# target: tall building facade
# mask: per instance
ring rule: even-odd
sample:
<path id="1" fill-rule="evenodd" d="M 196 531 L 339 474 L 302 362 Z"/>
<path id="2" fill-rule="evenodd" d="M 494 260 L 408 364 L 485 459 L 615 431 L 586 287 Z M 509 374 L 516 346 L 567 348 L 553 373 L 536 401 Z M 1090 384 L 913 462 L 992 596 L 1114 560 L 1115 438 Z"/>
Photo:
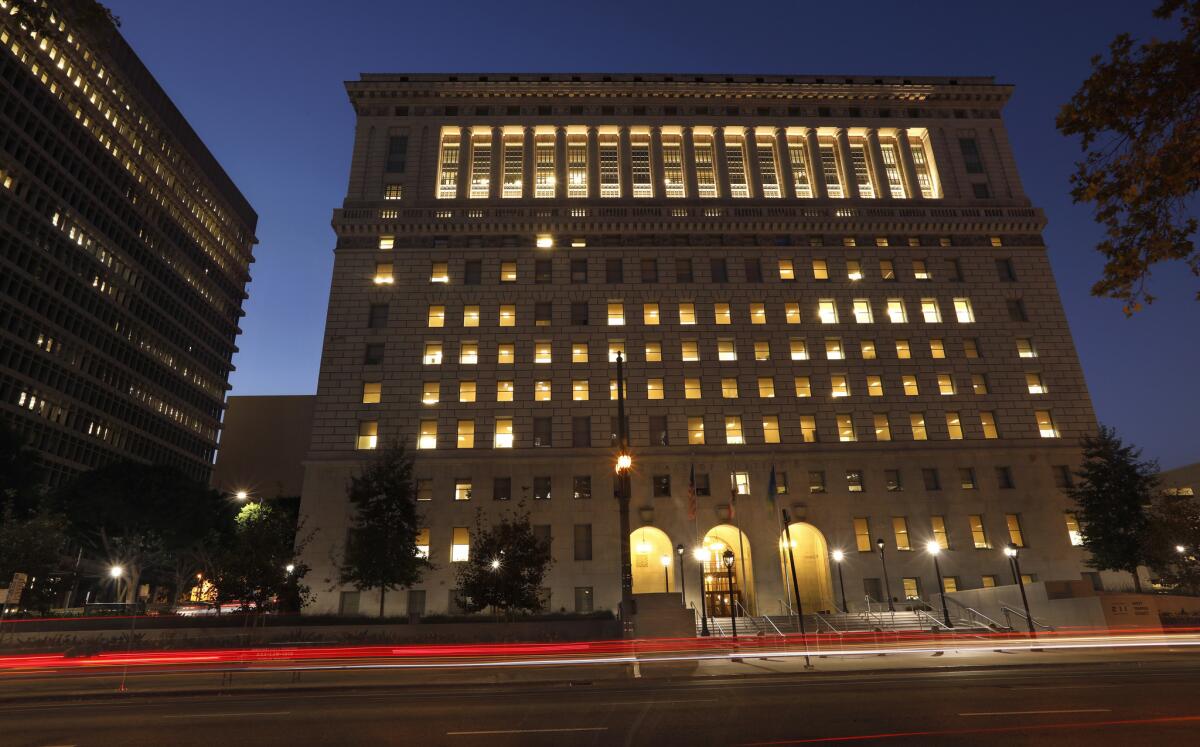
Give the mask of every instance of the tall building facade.
<path id="1" fill-rule="evenodd" d="M 96 16 L 95 3 L 70 0 L 43 2 L 0 0 L 0 307 L 0 411 L 41 455 L 52 485 L 82 471 L 125 458 L 176 466 L 195 479 L 206 481 L 210 473 L 255 240 L 256 213 L 111 23 Z"/>
<path id="2" fill-rule="evenodd" d="M 358 120 L 347 197 L 333 218 L 337 247 L 302 510 L 322 532 L 310 549 L 317 611 L 373 609 L 369 593 L 337 586 L 332 561 L 347 537 L 346 482 L 380 444 L 401 439 L 415 450 L 423 523 L 420 544 L 435 566 L 416 589 L 388 596 L 391 613 L 456 611 L 455 567 L 468 555 L 478 513 L 484 523 L 521 503 L 556 558 L 543 593 L 551 610 L 615 609 L 620 597 L 620 535 L 614 489 L 616 356 L 625 360 L 628 423 L 633 461 L 631 551 L 635 592 L 683 591 L 696 608 L 776 613 L 793 603 L 780 512 L 787 509 L 803 608 L 825 611 L 871 598 L 931 596 L 939 588 L 928 547 L 936 544 L 946 587 L 958 590 L 1013 582 L 1003 548 L 1016 543 L 1030 578 L 1077 579 L 1083 566 L 1076 525 L 1063 491 L 1079 458 L 1078 439 L 1097 425 L 1040 235 L 1046 219 L 1023 192 L 1000 114 L 1013 89 L 987 78 L 847 78 L 661 75 L 367 75 L 346 85 Z M 727 548 L 736 555 L 732 582 L 716 563 Z"/>

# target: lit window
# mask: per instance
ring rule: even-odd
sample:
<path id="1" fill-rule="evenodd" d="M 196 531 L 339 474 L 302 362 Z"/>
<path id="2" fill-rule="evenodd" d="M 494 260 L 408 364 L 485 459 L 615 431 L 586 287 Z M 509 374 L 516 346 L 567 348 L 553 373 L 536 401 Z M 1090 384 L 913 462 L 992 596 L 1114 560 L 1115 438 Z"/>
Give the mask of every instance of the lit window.
<path id="1" fill-rule="evenodd" d="M 896 549 L 902 551 L 907 551 L 912 549 L 909 540 L 906 517 L 893 517 L 892 521 L 896 544 Z"/>
<path id="2" fill-rule="evenodd" d="M 426 342 L 424 349 L 423 362 L 426 365 L 440 365 L 442 361 L 442 347 L 441 343 Z"/>
<path id="3" fill-rule="evenodd" d="M 825 345 L 826 358 L 829 360 L 841 360 L 845 358 L 842 345 L 841 338 L 826 338 Z"/>
<path id="4" fill-rule="evenodd" d="M 487 198 L 489 195 L 490 177 L 492 157 L 492 144 L 490 136 L 483 136 L 473 135 L 471 145 L 471 179 L 469 193 L 470 198 Z"/>
<path id="5" fill-rule="evenodd" d="M 807 360 L 809 358 L 805 339 L 792 338 L 790 341 L 790 354 L 791 360 Z"/>
<path id="6" fill-rule="evenodd" d="M 977 549 L 990 549 L 990 544 L 987 538 L 986 532 L 981 515 L 969 515 L 969 524 L 972 536 L 973 546 Z"/>
<path id="7" fill-rule="evenodd" d="M 876 358 L 876 348 L 874 340 L 864 340 L 860 341 L 860 347 L 862 358 L 865 360 L 872 360 Z"/>
<path id="8" fill-rule="evenodd" d="M 874 546 L 869 528 L 868 520 L 865 518 L 853 518 L 853 527 L 856 540 L 856 547 L 859 552 L 873 552 Z"/>
<path id="9" fill-rule="evenodd" d="M 572 363 L 588 363 L 588 347 L 587 343 L 572 343 Z"/>
<path id="10" fill-rule="evenodd" d="M 935 359 L 945 359 L 945 351 L 943 341 L 935 338 L 929 340 L 931 357 Z"/>
<path id="11" fill-rule="evenodd" d="M 877 441 L 891 441 L 890 422 L 887 413 L 877 413 L 873 415 L 873 424 Z"/>
<path id="12" fill-rule="evenodd" d="M 660 322 L 660 318 L 659 307 L 657 303 L 645 303 L 643 306 L 643 323 L 647 325 L 658 325 Z"/>
<path id="13" fill-rule="evenodd" d="M 906 323 L 907 320 L 905 307 L 902 299 L 892 298 L 887 300 L 887 314 L 891 323 Z"/>
<path id="14" fill-rule="evenodd" d="M 896 146 L 890 142 L 881 144 L 881 151 L 885 174 L 888 182 L 888 188 L 893 198 L 902 199 L 906 198 L 905 190 L 896 152 Z"/>
<path id="15" fill-rule="evenodd" d="M 781 191 L 775 154 L 775 145 L 773 139 L 758 139 L 752 137 L 748 142 L 754 145 L 758 164 L 761 192 L 761 196 L 767 198 L 779 198 L 783 196 Z"/>
<path id="16" fill-rule="evenodd" d="M 971 338 L 963 339 L 964 355 L 967 359 L 978 359 L 979 355 L 978 346 L 976 340 Z"/>
<path id="17" fill-rule="evenodd" d="M 820 319 L 823 324 L 837 324 L 838 318 L 836 303 L 833 299 L 820 299 L 818 307 L 818 314 Z"/>
<path id="18" fill-rule="evenodd" d="M 914 440 L 922 441 L 927 439 L 927 432 L 923 413 L 910 413 L 910 424 Z"/>
<path id="19" fill-rule="evenodd" d="M 765 307 L 763 303 L 750 303 L 750 320 L 752 324 L 761 325 L 767 322 Z"/>
<path id="20" fill-rule="evenodd" d="M 738 384 L 736 378 L 724 378 L 721 380 L 722 392 L 722 397 L 726 399 L 738 399 Z"/>
<path id="21" fill-rule="evenodd" d="M 948 374 L 938 374 L 937 377 L 939 392 L 940 395 L 952 395 L 956 394 L 956 391 L 952 375 Z"/>
<path id="22" fill-rule="evenodd" d="M 946 418 L 946 423 L 950 440 L 960 440 L 964 437 L 959 413 L 955 412 L 947 412 L 945 416 Z"/>
<path id="23" fill-rule="evenodd" d="M 463 327 L 478 327 L 479 325 L 480 315 L 479 306 L 475 305 L 464 306 L 463 317 Z"/>
<path id="24" fill-rule="evenodd" d="M 427 326 L 431 328 L 440 328 L 444 326 L 445 316 L 445 311 L 444 306 L 436 305 L 432 305 L 428 307 L 427 322 Z"/>
<path id="25" fill-rule="evenodd" d="M 883 389 L 881 377 L 877 375 L 868 375 L 866 378 L 868 395 L 874 397 L 883 396 Z"/>
<path id="26" fill-rule="evenodd" d="M 744 444 L 741 419 L 739 416 L 725 416 L 725 425 L 726 443 L 732 445 L 737 445 Z"/>
<path id="27" fill-rule="evenodd" d="M 422 450 L 431 449 L 436 449 L 437 445 L 437 420 L 421 420 L 419 424 L 419 435 L 417 444 L 417 448 Z"/>
<path id="28" fill-rule="evenodd" d="M 610 379 L 610 384 L 609 388 L 610 392 L 610 400 L 615 402 L 618 398 L 617 383 L 616 379 Z M 623 387 L 621 393 L 622 397 L 626 400 L 628 400 L 628 380 L 623 382 Z"/>
<path id="29" fill-rule="evenodd" d="M 429 528 L 423 528 L 418 531 L 416 541 L 417 557 L 425 559 L 429 558 L 430 534 Z"/>
<path id="30" fill-rule="evenodd" d="M 539 198 L 552 198 L 555 194 L 555 143 L 553 134 L 548 136 L 538 136 L 535 142 L 535 186 L 534 197 Z"/>
<path id="31" fill-rule="evenodd" d="M 758 396 L 761 398 L 771 398 L 775 397 L 774 379 L 769 377 L 760 377 L 757 382 L 758 388 Z"/>
<path id="32" fill-rule="evenodd" d="M 874 199 L 876 195 L 868 167 L 865 146 L 860 143 L 851 145 L 850 150 L 850 158 L 855 180 L 861 197 L 865 199 Z"/>
<path id="33" fill-rule="evenodd" d="M 949 549 L 948 538 L 946 530 L 944 516 L 934 515 L 931 518 L 931 528 L 934 539 L 940 549 L 945 550 Z"/>
<path id="34" fill-rule="evenodd" d="M 1020 358 L 1036 358 L 1038 355 L 1031 339 L 1025 338 L 1018 338 L 1016 341 L 1017 350 Z"/>
<path id="35" fill-rule="evenodd" d="M 770 444 L 775 444 L 780 443 L 780 433 L 778 420 L 778 416 L 769 415 L 763 417 L 763 422 L 764 442 Z"/>
<path id="36" fill-rule="evenodd" d="M 645 358 L 646 362 L 662 362 L 662 356 L 661 343 L 656 341 L 650 341 L 645 343 Z"/>
<path id="37" fill-rule="evenodd" d="M 516 305 L 501 305 L 499 308 L 499 327 L 511 327 L 515 326 L 516 320 Z"/>
<path id="38" fill-rule="evenodd" d="M 534 382 L 534 401 L 550 401 L 552 397 L 552 386 L 550 380 L 538 380 Z"/>
<path id="39" fill-rule="evenodd" d="M 917 380 L 915 375 L 902 375 L 902 383 L 904 394 L 907 396 L 919 396 L 919 390 Z"/>
<path id="40" fill-rule="evenodd" d="M 682 361 L 687 362 L 695 362 L 699 360 L 698 345 L 697 341 L 681 341 L 681 351 Z"/>
<path id="41" fill-rule="evenodd" d="M 927 269 L 926 264 L 924 260 L 912 260 L 914 279 L 920 281 L 924 281 L 931 280 L 931 275 Z"/>
<path id="42" fill-rule="evenodd" d="M 699 378 L 685 378 L 684 383 L 685 399 L 701 399 L 701 383 Z"/>
<path id="43" fill-rule="evenodd" d="M 437 196 L 440 199 L 453 198 L 457 197 L 457 182 L 460 158 L 462 150 L 459 135 L 443 135 L 439 164 L 439 180 Z"/>
<path id="44" fill-rule="evenodd" d="M 362 404 L 378 404 L 381 400 L 381 394 L 382 384 L 379 382 L 364 382 L 363 387 Z"/>
<path id="45" fill-rule="evenodd" d="M 471 403 L 476 401 L 476 394 L 477 390 L 475 381 L 459 381 L 459 390 L 458 401 L 461 403 Z"/>
<path id="46" fill-rule="evenodd" d="M 460 348 L 460 352 L 459 361 L 460 365 L 474 365 L 478 363 L 478 344 L 473 341 L 462 341 Z"/>
<path id="47" fill-rule="evenodd" d="M 356 444 L 356 448 L 360 450 L 371 450 L 377 448 L 378 442 L 378 421 L 365 421 L 359 423 L 359 430 Z"/>
<path id="48" fill-rule="evenodd" d="M 833 144 L 821 144 L 818 148 L 821 168 L 825 178 L 827 195 L 831 198 L 844 198 L 844 194 L 839 177 L 838 159 Z"/>
<path id="49" fill-rule="evenodd" d="M 1044 394 L 1048 392 L 1043 382 L 1040 374 L 1036 373 L 1026 373 L 1025 375 L 1028 392 L 1031 394 Z"/>
<path id="50" fill-rule="evenodd" d="M 940 309 L 936 298 L 921 298 L 921 312 L 925 323 L 941 323 Z"/>
<path id="51" fill-rule="evenodd" d="M 469 531 L 469 527 L 454 527 L 453 530 L 451 550 L 451 562 L 467 562 L 469 558 L 469 550 L 470 546 Z"/>
<path id="52" fill-rule="evenodd" d="M 795 395 L 802 398 L 807 397 L 811 397 L 811 389 L 810 378 L 806 376 L 799 376 L 794 378 L 794 383 Z"/>
<path id="53" fill-rule="evenodd" d="M 548 364 L 552 362 L 552 344 L 547 341 L 535 342 L 535 353 L 534 360 L 535 364 Z"/>
<path id="54" fill-rule="evenodd" d="M 663 380 L 659 378 L 647 379 L 647 400 L 660 400 L 664 399 L 664 387 Z"/>
<path id="55" fill-rule="evenodd" d="M 843 442 L 852 442 L 857 440 L 852 417 L 850 414 L 840 414 L 835 416 L 836 418 L 839 436 L 839 440 Z"/>
<path id="56" fill-rule="evenodd" d="M 568 182 L 567 197 L 572 198 L 586 198 L 588 191 L 588 180 L 587 176 L 588 164 L 587 143 L 586 134 L 569 134 L 567 145 L 567 176 Z"/>
<path id="57" fill-rule="evenodd" d="M 855 299 L 853 302 L 853 312 L 856 323 L 863 324 L 869 324 L 873 322 L 872 312 L 869 300 L 865 299 Z"/>
<path id="58" fill-rule="evenodd" d="M 1058 438 L 1060 434 L 1050 411 L 1035 411 L 1035 417 L 1038 425 L 1039 435 L 1043 438 Z"/>
<path id="59" fill-rule="evenodd" d="M 513 430 L 513 421 L 509 418 L 497 418 L 495 422 L 494 441 L 494 448 L 512 448 L 514 439 Z"/>
<path id="60" fill-rule="evenodd" d="M 835 398 L 848 397 L 850 394 L 847 377 L 840 374 L 835 374 L 830 376 L 831 384 L 831 396 Z"/>
<path id="61" fill-rule="evenodd" d="M 847 260 L 847 276 L 849 280 L 854 281 L 861 280 L 863 276 L 860 263 L 858 260 Z"/>
<path id="62" fill-rule="evenodd" d="M 800 305 L 797 303 L 785 303 L 785 320 L 787 324 L 799 324 L 801 320 L 800 309 Z"/>
<path id="63" fill-rule="evenodd" d="M 746 155 L 743 139 L 738 137 L 730 138 L 727 135 L 725 145 L 727 182 L 730 190 L 730 197 L 737 198 L 745 198 L 750 197 L 746 166 Z"/>
<path id="64" fill-rule="evenodd" d="M 688 417 L 688 443 L 694 445 L 705 443 L 704 432 L 704 423 L 702 417 Z"/>
<path id="65" fill-rule="evenodd" d="M 677 135 L 664 135 L 662 139 L 662 151 L 665 195 L 669 198 L 686 198 L 686 184 L 683 171 L 683 146 L 682 139 Z"/>
<path id="66" fill-rule="evenodd" d="M 572 380 L 572 397 L 573 401 L 587 401 L 589 398 L 589 382 L 585 378 L 584 380 Z"/>
<path id="67" fill-rule="evenodd" d="M 474 420 L 459 420 L 457 426 L 457 448 L 462 449 L 467 449 L 474 448 Z"/>
<path id="68" fill-rule="evenodd" d="M 910 139 L 912 156 L 918 183 L 922 197 L 929 199 L 938 196 L 931 166 L 931 158 L 927 153 L 924 141 L 920 140 Z"/>
<path id="69" fill-rule="evenodd" d="M 892 281 L 896 280 L 893 262 L 889 260 L 880 259 L 879 263 L 881 279 L 885 281 Z"/>
<path id="70" fill-rule="evenodd" d="M 812 269 L 814 280 L 828 280 L 829 277 L 827 264 L 826 260 L 820 259 L 814 259 L 812 262 Z"/>
<path id="71" fill-rule="evenodd" d="M 679 323 L 682 325 L 692 325 L 696 323 L 694 303 L 680 303 L 679 308 Z"/>
<path id="72" fill-rule="evenodd" d="M 651 174 L 651 158 L 650 153 L 651 145 L 649 139 L 645 134 L 638 133 L 631 136 L 629 159 L 631 163 L 632 196 L 636 198 L 648 198 L 653 197 L 653 182 Z"/>
<path id="73" fill-rule="evenodd" d="M 1018 514 L 1006 514 L 1006 524 L 1011 544 L 1019 548 L 1025 547 L 1019 516 Z"/>
<path id="74" fill-rule="evenodd" d="M 515 388 L 514 382 L 510 381 L 497 381 L 497 402 L 509 402 L 513 401 Z"/>
<path id="75" fill-rule="evenodd" d="M 497 348 L 497 363 L 501 365 L 511 365 L 515 363 L 515 345 L 511 343 L 500 343 Z"/>
<path id="76" fill-rule="evenodd" d="M 795 278 L 793 263 L 791 259 L 780 259 L 778 263 L 779 271 L 779 276 L 781 280 L 794 280 Z"/>
<path id="77" fill-rule="evenodd" d="M 1081 529 L 1076 514 L 1067 512 L 1065 515 L 1065 521 L 1070 543 L 1073 546 L 1083 546 L 1083 539 Z"/>
<path id="78" fill-rule="evenodd" d="M 502 198 L 518 198 L 522 197 L 523 177 L 523 140 L 519 137 L 513 137 L 502 138 Z"/>
<path id="79" fill-rule="evenodd" d="M 737 355 L 734 340 L 725 338 L 718 340 L 718 359 L 721 361 L 737 361 Z"/>
<path id="80" fill-rule="evenodd" d="M 731 314 L 729 304 L 725 303 L 716 303 L 714 306 L 714 322 L 719 325 L 726 325 L 731 324 Z"/>
<path id="81" fill-rule="evenodd" d="M 698 186 L 699 198 L 713 198 L 718 197 L 717 185 L 715 171 L 715 153 L 712 135 L 707 134 L 695 134 L 693 148 L 693 155 Z"/>
<path id="82" fill-rule="evenodd" d="M 431 270 L 430 283 L 449 283 L 448 268 L 448 262 L 433 262 Z"/>
<path id="83" fill-rule="evenodd" d="M 974 318 L 972 306 L 970 300 L 966 298 L 955 298 L 953 302 L 958 323 L 974 323 Z"/>
<path id="84" fill-rule="evenodd" d="M 392 250 L 394 247 L 394 237 L 385 235 L 380 237 L 378 247 L 381 250 Z"/>
<path id="85" fill-rule="evenodd" d="M 619 145 L 616 135 L 601 134 L 597 136 L 599 157 L 599 193 L 601 198 L 620 198 L 620 162 Z"/>
<path id="86" fill-rule="evenodd" d="M 770 360 L 770 350 L 769 341 L 754 341 L 754 350 L 755 360 L 761 362 Z"/>
<path id="87" fill-rule="evenodd" d="M 907 340 L 896 340 L 895 345 L 897 357 L 899 359 L 911 359 L 911 351 L 909 343 Z"/>
<path id="88" fill-rule="evenodd" d="M 373 282 L 377 285 L 389 285 L 394 283 L 393 268 L 393 263 L 377 263 Z"/>
<path id="89" fill-rule="evenodd" d="M 502 262 L 501 265 L 500 278 L 500 282 L 516 282 L 517 278 L 517 262 Z"/>
<path id="90" fill-rule="evenodd" d="M 987 380 L 984 374 L 972 374 L 971 377 L 973 394 L 978 395 L 984 395 L 988 394 Z"/>
<path id="91" fill-rule="evenodd" d="M 440 400 L 440 386 L 439 382 L 423 382 L 422 404 L 431 405 L 437 404 Z"/>
<path id="92" fill-rule="evenodd" d="M 800 418 L 800 425 L 803 443 L 812 443 L 817 442 L 818 438 L 815 417 L 810 415 L 802 415 Z"/>
<path id="93" fill-rule="evenodd" d="M 985 439 L 994 439 L 998 438 L 998 433 L 994 413 L 989 411 L 982 411 L 980 414 L 981 425 Z"/>
<path id="94" fill-rule="evenodd" d="M 607 305 L 607 322 L 609 326 L 621 326 L 625 324 L 623 305 L 621 302 L 609 302 Z"/>

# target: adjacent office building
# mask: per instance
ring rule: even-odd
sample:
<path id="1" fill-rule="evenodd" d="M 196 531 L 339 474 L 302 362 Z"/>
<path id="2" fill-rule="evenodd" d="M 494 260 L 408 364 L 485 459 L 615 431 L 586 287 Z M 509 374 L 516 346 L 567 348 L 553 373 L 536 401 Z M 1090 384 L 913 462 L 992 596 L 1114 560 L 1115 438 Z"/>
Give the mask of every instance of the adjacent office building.
<path id="1" fill-rule="evenodd" d="M 0 277 L 0 412 L 41 455 L 52 486 L 80 472 L 124 458 L 173 465 L 197 480 L 208 481 L 249 274 L 257 215 L 149 72 L 110 23 L 96 15 L 95 2 L 54 0 L 43 15 L 39 3 L 0 0 Z"/>
<path id="2" fill-rule="evenodd" d="M 316 406 L 301 509 L 321 531 L 310 551 L 317 611 L 373 609 L 372 592 L 337 587 L 332 562 L 349 533 L 345 484 L 377 447 L 399 439 L 415 450 L 422 524 L 419 544 L 435 566 L 416 588 L 387 596 L 390 613 L 456 611 L 455 567 L 469 555 L 477 508 L 486 521 L 522 503 L 556 558 L 543 594 L 550 610 L 614 609 L 620 598 L 618 512 L 614 494 L 616 357 L 625 361 L 628 424 L 633 458 L 631 549 L 635 592 L 685 591 L 687 603 L 717 612 L 777 613 L 793 604 L 780 510 L 787 508 L 801 600 L 808 611 L 861 606 L 864 599 L 929 597 L 939 589 L 929 548 L 938 547 L 944 587 L 957 590 L 1013 583 L 1003 548 L 1016 545 L 1029 579 L 1079 579 L 1083 566 L 1077 525 L 1064 492 L 1080 456 L 1078 439 L 1097 425 L 1041 237 L 1046 218 L 1023 191 L 1000 114 L 1013 89 L 988 78 L 943 78 L 680 75 L 367 75 L 346 85 L 358 119 L 346 199 L 332 217 L 337 243 Z M 728 548 L 736 554 L 731 582 L 716 558 Z"/>

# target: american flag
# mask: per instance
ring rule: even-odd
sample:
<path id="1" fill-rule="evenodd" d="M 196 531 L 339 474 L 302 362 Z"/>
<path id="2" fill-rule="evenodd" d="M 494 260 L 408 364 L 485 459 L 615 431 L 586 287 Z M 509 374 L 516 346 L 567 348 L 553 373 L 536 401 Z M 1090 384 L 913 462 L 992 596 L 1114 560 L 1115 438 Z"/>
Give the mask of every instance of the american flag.
<path id="1" fill-rule="evenodd" d="M 690 471 L 688 489 L 688 516 L 689 520 L 696 520 L 697 507 L 694 463 Z"/>

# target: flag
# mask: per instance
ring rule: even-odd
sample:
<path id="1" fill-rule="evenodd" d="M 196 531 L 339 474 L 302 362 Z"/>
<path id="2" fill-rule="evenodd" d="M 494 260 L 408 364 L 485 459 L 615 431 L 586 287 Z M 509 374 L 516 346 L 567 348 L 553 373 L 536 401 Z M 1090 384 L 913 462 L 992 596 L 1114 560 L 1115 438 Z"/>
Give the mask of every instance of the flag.
<path id="1" fill-rule="evenodd" d="M 735 518 L 736 512 L 736 506 L 737 486 L 735 474 L 731 474 L 731 496 L 729 505 L 730 511 L 730 519 Z"/>
<path id="2" fill-rule="evenodd" d="M 777 496 L 777 485 L 775 467 L 772 465 L 769 478 L 768 491 L 768 497 L 771 503 L 774 504 Z"/>
<path id="3" fill-rule="evenodd" d="M 690 471 L 688 487 L 688 518 L 693 521 L 696 519 L 697 509 L 696 492 L 694 463 Z"/>

